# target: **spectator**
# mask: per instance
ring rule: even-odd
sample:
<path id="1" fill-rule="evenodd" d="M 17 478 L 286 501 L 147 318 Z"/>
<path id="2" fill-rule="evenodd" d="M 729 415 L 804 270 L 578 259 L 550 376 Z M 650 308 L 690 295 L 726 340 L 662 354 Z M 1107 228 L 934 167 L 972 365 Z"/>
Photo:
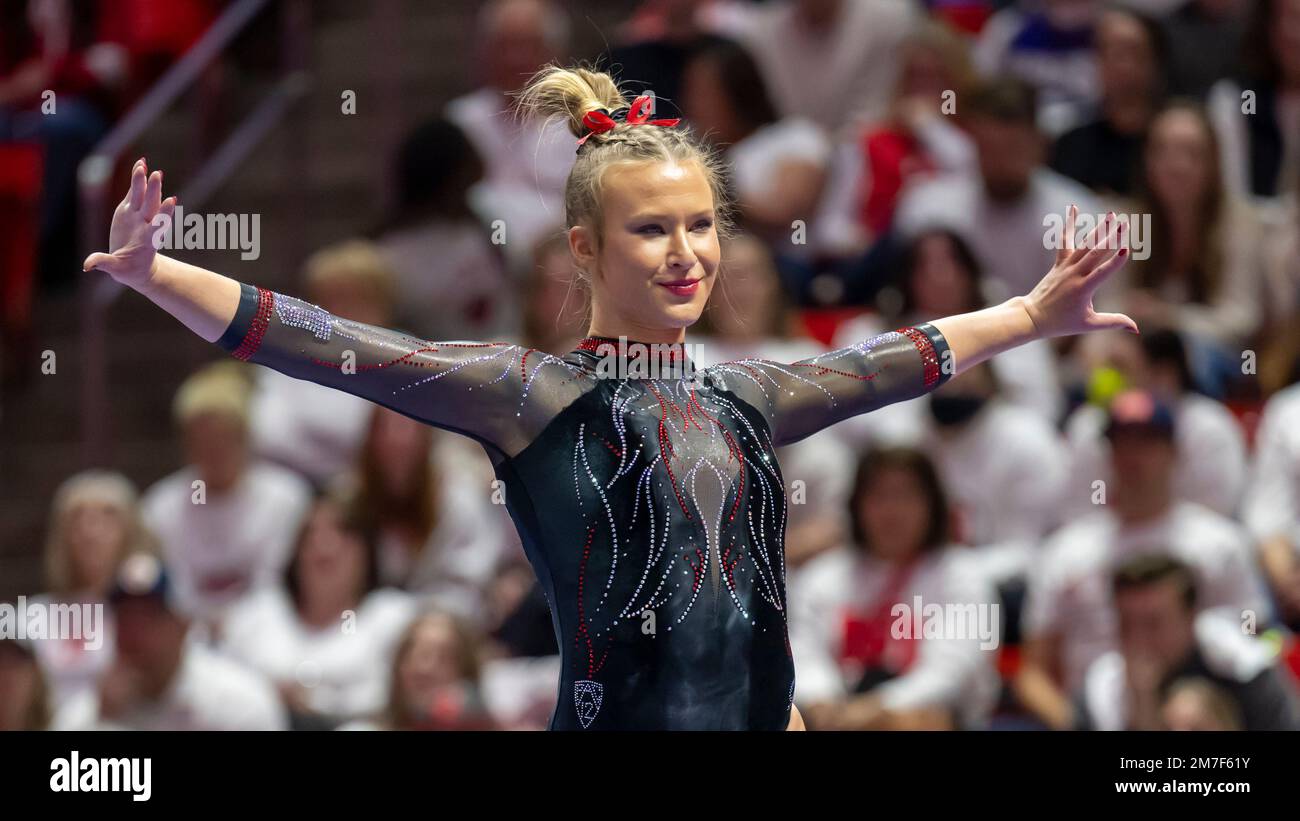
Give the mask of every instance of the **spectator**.
<path id="1" fill-rule="evenodd" d="M 1300 383 L 1275 394 L 1265 407 L 1256 437 L 1254 462 L 1251 467 L 1248 487 L 1243 497 L 1243 520 L 1259 543 L 1260 561 L 1271 587 L 1283 621 L 1294 630 L 1300 631 Z"/>
<path id="2" fill-rule="evenodd" d="M 949 122 L 959 99 L 973 83 L 967 43 L 940 23 L 927 20 L 903 41 L 900 74 L 888 116 L 864 129 L 859 141 L 863 171 L 859 186 L 858 221 L 872 238 L 888 233 L 900 195 L 911 184 L 940 172 L 970 171 L 976 163 L 975 152 L 968 136 Z"/>
<path id="3" fill-rule="evenodd" d="M 499 562 L 518 541 L 512 530 L 507 532 L 508 520 L 503 504 L 493 504 L 494 482 L 488 464 L 470 443 L 462 443 L 387 408 L 375 408 L 355 471 L 339 480 L 338 492 L 354 494 L 359 525 L 377 534 L 379 584 L 397 587 L 418 595 L 478 625 L 487 616 L 484 595 Z"/>
<path id="4" fill-rule="evenodd" d="M 224 362 L 206 368 L 187 379 L 175 396 L 173 413 L 182 435 L 187 465 L 148 488 L 141 504 L 143 520 L 160 541 L 164 560 L 175 587 L 175 605 L 180 611 L 210 627 L 218 627 L 224 608 L 242 595 L 262 585 L 277 583 L 289 558 L 293 538 L 310 503 L 310 486 L 293 472 L 251 457 L 248 438 L 249 387 L 242 363 Z"/>
<path id="5" fill-rule="evenodd" d="M 791 581 L 791 645 L 799 672 L 795 697 L 811 729 L 947 729 L 980 725 L 997 697 L 997 674 L 982 641 L 996 642 L 998 629 L 993 592 L 969 566 L 961 549 L 950 547 L 947 500 L 934 467 L 922 453 L 907 448 L 866 451 L 859 464 L 850 503 L 853 533 L 852 545 L 815 558 Z M 985 636 L 972 624 L 963 634 L 917 635 L 896 629 L 903 618 L 910 628 L 918 598 L 923 609 L 956 607 L 973 616 L 981 610 L 993 620 L 981 623 L 992 630 Z"/>
<path id="6" fill-rule="evenodd" d="M 918 11 L 902 0 L 781 0 L 762 4 L 732 3 L 713 10 L 712 28 L 745 44 L 761 66 L 779 115 L 805 117 L 825 130 L 835 142 L 848 138 L 864 123 L 877 121 L 885 115 L 897 76 L 901 43 L 918 19 Z"/>
<path id="7" fill-rule="evenodd" d="M 976 557 L 991 580 L 1000 586 L 1017 585 L 1027 572 L 1039 541 L 1057 524 L 1067 486 L 1068 453 L 1055 427 L 1032 412 L 997 399 L 998 385 L 987 362 L 951 380 L 927 397 L 930 423 L 924 442 L 953 501 L 959 542 L 977 546 Z"/>
<path id="8" fill-rule="evenodd" d="M 815 211 L 825 183 L 830 144 L 822 130 L 810 120 L 800 117 L 780 118 L 770 100 L 759 68 L 745 48 L 730 41 L 702 48 L 687 64 L 683 90 L 683 107 L 693 127 L 725 151 L 741 221 L 763 236 L 789 238 L 791 222 L 798 219 L 808 220 Z"/>
<path id="9" fill-rule="evenodd" d="M 1191 568 L 1165 556 L 1149 556 L 1129 561 L 1115 571 L 1112 584 L 1118 627 L 1118 649 L 1099 657 L 1088 669 L 1079 704 L 1082 725 L 1087 728 L 1147 730 L 1194 729 L 1294 730 L 1300 728 L 1300 703 L 1287 673 L 1277 667 L 1275 654 L 1265 642 L 1243 632 L 1239 624 L 1197 612 L 1197 582 Z"/>
<path id="10" fill-rule="evenodd" d="M 1139 323 L 1175 328 L 1184 335 L 1197 382 L 1213 395 L 1222 395 L 1223 380 L 1240 371 L 1240 348 L 1261 325 L 1265 295 L 1262 225 L 1252 208 L 1222 189 L 1214 133 L 1200 108 L 1176 102 L 1163 110 L 1152 123 L 1145 153 L 1142 192 L 1134 213 L 1150 215 L 1149 256 L 1133 259 L 1108 297 Z"/>
<path id="11" fill-rule="evenodd" d="M 155 552 L 156 544 L 141 523 L 136 488 L 123 474 L 91 469 L 66 479 L 54 495 L 45 550 L 47 593 L 32 600 L 45 605 L 79 604 L 106 605 L 113 578 L 122 561 L 132 553 Z M 105 608 L 102 642 L 93 652 L 82 639 L 52 637 L 31 647 L 40 662 L 50 689 L 49 700 L 52 708 L 57 709 L 80 691 L 92 689 L 114 658 L 114 634 L 111 611 Z"/>
<path id="12" fill-rule="evenodd" d="M 399 150 L 396 177 L 397 200 L 394 214 L 376 240 L 384 260 L 394 273 L 397 319 L 419 337 L 433 340 L 490 339 L 517 334 L 518 316 L 504 252 L 512 243 L 524 241 L 508 221 L 495 242 L 490 222 L 507 215 L 485 207 L 481 199 L 473 196 L 474 187 L 484 178 L 483 160 L 461 128 L 449 120 L 435 119 L 420 126 L 406 138 Z"/>
<path id="13" fill-rule="evenodd" d="M 974 53 L 976 67 L 984 77 L 1010 76 L 1030 85 L 1039 93 L 1041 105 L 1037 112 L 1037 124 L 1047 135 L 1056 136 L 1080 122 L 1085 112 L 1097 102 L 1100 96 L 1094 41 L 1094 28 L 1102 5 L 1096 0 L 1045 0 L 1040 4 L 1014 3 L 996 12 L 981 31 Z"/>
<path id="14" fill-rule="evenodd" d="M 607 63 L 619 76 L 620 85 L 632 96 L 651 93 L 656 97 L 654 116 L 664 118 L 682 117 L 683 78 L 689 61 L 700 46 L 717 39 L 707 33 L 701 24 L 711 0 L 645 0 L 631 14 L 619 34 L 620 43 L 609 49 Z"/>
<path id="15" fill-rule="evenodd" d="M 995 302 L 1029 291 L 1054 263 L 1055 245 L 1046 241 L 1045 216 L 1063 215 L 1070 204 L 1076 204 L 1081 214 L 1101 215 L 1100 206 L 1086 188 L 1042 165 L 1045 149 L 1043 137 L 1036 128 L 1034 92 L 1028 85 L 1012 80 L 1001 80 L 984 84 L 961 100 L 957 114 L 976 145 L 979 173 L 948 174 L 910 188 L 899 203 L 894 227 L 904 242 L 928 228 L 945 227 L 955 231 L 972 246 L 983 270 L 989 273 L 989 298 Z"/>
<path id="16" fill-rule="evenodd" d="M 1237 624 L 1243 611 L 1252 611 L 1261 625 L 1268 622 L 1267 602 L 1255 570 L 1252 549 L 1244 531 L 1234 522 L 1191 502 L 1177 500 L 1173 494 L 1176 430 L 1172 411 L 1163 401 L 1144 391 L 1127 391 L 1111 402 L 1107 432 L 1111 444 L 1113 484 L 1106 487 L 1105 503 L 1092 515 L 1074 520 L 1051 536 L 1043 547 L 1031 572 L 1023 628 L 1026 637 L 1016 689 L 1022 703 L 1050 728 L 1067 729 L 1074 721 L 1068 694 L 1078 692 L 1089 664 L 1116 646 L 1118 634 L 1109 581 L 1115 568 L 1128 560 L 1153 553 L 1168 554 L 1193 568 L 1201 592 L 1197 609 L 1210 609 Z"/>
<path id="17" fill-rule="evenodd" d="M 447 613 L 430 610 L 416 618 L 401 637 L 393 661 L 387 707 L 380 718 L 373 722 L 354 722 L 341 729 L 404 730 L 493 730 L 494 725 L 481 693 L 480 639 L 468 624 Z"/>
<path id="18" fill-rule="evenodd" d="M 1222 78 L 1238 76 L 1241 70 L 1243 38 L 1247 23 L 1247 13 L 1252 4 L 1243 0 L 1183 0 L 1176 9 L 1160 20 L 1169 48 L 1168 78 L 1170 94 L 1204 101 L 1211 87 Z"/>
<path id="19" fill-rule="evenodd" d="M 1055 170 L 1078 181 L 1103 196 L 1128 196 L 1134 193 L 1141 171 L 1141 151 L 1146 132 L 1164 93 L 1165 42 L 1162 31 L 1154 21 L 1129 9 L 1113 8 L 1100 15 L 1096 31 L 1096 52 L 1101 91 L 1099 105 L 1091 120 L 1063 134 L 1055 143 L 1049 164 Z"/>
<path id="20" fill-rule="evenodd" d="M 1196 391 L 1181 338 L 1174 331 L 1149 327 L 1137 338 L 1131 334 L 1106 334 L 1104 345 L 1109 349 L 1102 367 L 1120 376 L 1123 385 L 1149 390 L 1169 405 L 1176 418 L 1176 457 L 1174 493 L 1178 499 L 1194 502 L 1227 517 L 1235 517 L 1246 476 L 1246 441 L 1240 426 L 1228 407 Z M 1093 483 L 1099 480 L 1108 484 L 1112 482 L 1105 435 L 1106 413 L 1104 403 L 1082 405 L 1066 420 L 1065 431 L 1071 450 L 1071 473 L 1074 483 L 1067 504 L 1073 516 L 1085 515 L 1093 510 Z"/>
<path id="21" fill-rule="evenodd" d="M 137 554 L 121 565 L 111 596 L 118 618 L 118 658 L 104 677 L 97 695 L 89 694 L 70 709 L 66 729 L 152 730 L 286 730 L 286 716 L 270 683 L 192 638 L 189 619 L 176 607 L 168 575 L 156 558 Z"/>
<path id="22" fill-rule="evenodd" d="M 1288 192 L 1288 186 L 1294 186 L 1300 169 L 1300 4 L 1292 0 L 1259 0 L 1253 6 L 1244 41 L 1246 62 L 1240 78 L 1228 77 L 1220 80 L 1210 89 L 1207 104 L 1218 138 L 1224 181 L 1233 195 L 1272 198 Z"/>
<path id="23" fill-rule="evenodd" d="M 521 90 L 529 78 L 547 63 L 563 60 L 568 46 L 569 24 L 564 11 L 551 0 L 492 0 L 482 6 L 477 21 L 475 65 L 482 66 L 482 86 L 448 103 L 443 113 L 469 137 L 482 158 L 487 176 L 479 188 L 481 212 L 503 220 L 510 237 L 507 248 L 529 249 L 554 222 L 563 218 L 564 184 L 576 154 L 576 145 L 563 124 L 515 120 L 511 113 L 511 95 Z"/>
<path id="24" fill-rule="evenodd" d="M 255 455 L 296 471 L 320 488 L 352 463 L 363 438 L 373 405 L 364 400 L 302 380 L 292 378 L 270 369 L 258 368 L 254 375 L 257 385 L 250 404 L 250 437 Z M 307 299 L 330 313 L 369 325 L 390 326 L 396 296 L 392 272 L 374 246 L 359 240 L 349 240 L 314 253 L 303 266 Z"/>
<path id="25" fill-rule="evenodd" d="M 361 525 L 356 512 L 344 499 L 319 496 L 299 535 L 281 587 L 264 587 L 233 606 L 224 626 L 223 648 L 227 654 L 275 682 L 295 727 L 305 729 L 331 728 L 342 721 L 376 713 L 384 704 L 385 669 L 389 666 L 398 636 L 416 614 L 413 600 L 398 591 L 378 588 L 378 572 L 373 531 Z"/>
<path id="26" fill-rule="evenodd" d="M 28 640 L 21 640 L 0 638 L 0 731 L 30 731 L 50 729 L 53 718 L 53 708 L 44 675 L 36 657 L 35 643 Z"/>

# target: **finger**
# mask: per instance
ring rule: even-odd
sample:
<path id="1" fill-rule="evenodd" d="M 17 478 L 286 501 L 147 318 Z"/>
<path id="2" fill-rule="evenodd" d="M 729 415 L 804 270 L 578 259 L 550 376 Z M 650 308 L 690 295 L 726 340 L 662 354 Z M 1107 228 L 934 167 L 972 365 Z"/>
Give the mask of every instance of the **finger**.
<path id="1" fill-rule="evenodd" d="M 141 161 L 133 168 L 129 195 L 128 206 L 133 210 L 139 210 L 144 202 L 146 175 L 144 168 L 143 161 Z"/>
<path id="2" fill-rule="evenodd" d="M 157 215 L 165 215 L 169 221 L 173 221 L 175 209 L 178 202 L 178 197 L 174 195 L 163 201 L 160 206 L 157 213 L 153 219 L 154 222 L 157 222 Z"/>
<path id="3" fill-rule="evenodd" d="M 88 271 L 95 269 L 111 273 L 115 268 L 116 264 L 116 260 L 112 255 L 96 252 L 88 256 L 83 263 L 83 271 Z"/>
<path id="4" fill-rule="evenodd" d="M 162 183 L 162 171 L 156 171 L 149 175 L 144 200 L 143 214 L 147 218 L 152 218 L 157 212 L 160 206 Z"/>
<path id="5" fill-rule="evenodd" d="M 1135 334 L 1140 333 L 1136 322 L 1125 314 L 1119 313 L 1096 313 L 1089 324 L 1090 328 L 1097 330 L 1106 329 L 1123 329 Z"/>
<path id="6" fill-rule="evenodd" d="M 1069 260 L 1069 264 L 1077 264 L 1092 250 L 1096 248 L 1100 240 L 1110 228 L 1110 222 L 1113 217 L 1113 212 L 1107 214 L 1097 226 L 1091 231 L 1080 245 L 1073 252 Z"/>
<path id="7" fill-rule="evenodd" d="M 1067 209 L 1066 219 L 1062 246 L 1058 250 L 1056 260 L 1058 264 L 1063 263 L 1069 258 L 1071 252 L 1074 248 L 1074 243 L 1076 226 L 1077 208 L 1076 204 L 1071 204 Z"/>
<path id="8" fill-rule="evenodd" d="M 1118 219 L 1112 214 L 1108 219 L 1108 224 L 1106 232 L 1098 238 L 1095 247 L 1087 251 L 1079 264 L 1080 273 L 1085 276 L 1090 276 L 1096 268 L 1108 262 L 1114 257 L 1118 255 L 1120 233 L 1118 229 Z"/>

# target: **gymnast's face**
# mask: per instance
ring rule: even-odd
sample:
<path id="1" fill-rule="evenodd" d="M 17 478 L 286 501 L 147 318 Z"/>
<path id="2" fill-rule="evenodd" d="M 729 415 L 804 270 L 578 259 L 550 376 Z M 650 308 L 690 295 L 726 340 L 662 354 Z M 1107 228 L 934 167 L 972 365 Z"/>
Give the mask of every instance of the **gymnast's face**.
<path id="1" fill-rule="evenodd" d="M 570 247 L 580 267 L 589 272 L 592 290 L 591 334 L 615 337 L 625 335 L 634 340 L 671 343 L 684 340 L 684 329 L 700 317 L 716 279 L 720 256 L 713 196 L 704 171 L 695 163 L 648 161 L 620 164 L 607 169 L 602 182 L 603 240 L 598 244 L 590 226 L 580 225 L 569 229 Z"/>

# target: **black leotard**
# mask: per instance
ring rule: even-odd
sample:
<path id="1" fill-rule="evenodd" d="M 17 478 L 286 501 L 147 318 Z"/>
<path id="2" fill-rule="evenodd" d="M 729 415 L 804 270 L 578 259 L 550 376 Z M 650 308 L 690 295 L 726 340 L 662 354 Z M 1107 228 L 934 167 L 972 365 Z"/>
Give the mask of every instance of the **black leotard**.
<path id="1" fill-rule="evenodd" d="M 686 349 L 676 348 L 648 362 L 683 367 L 642 377 L 617 368 L 617 343 L 592 337 L 564 357 L 505 343 L 431 342 L 332 315 L 297 299 L 243 284 L 239 310 L 219 344 L 238 358 L 360 396 L 426 423 L 472 437 L 485 448 L 505 489 L 505 501 L 549 602 L 563 665 L 552 729 L 785 729 L 789 720 L 795 679 L 787 632 L 784 548 L 786 498 L 774 450 L 851 416 L 921 394 L 947 378 L 946 343 L 934 326 L 920 324 L 789 365 L 751 358 L 691 372 Z M 631 346 L 623 364 L 647 363 Z"/>

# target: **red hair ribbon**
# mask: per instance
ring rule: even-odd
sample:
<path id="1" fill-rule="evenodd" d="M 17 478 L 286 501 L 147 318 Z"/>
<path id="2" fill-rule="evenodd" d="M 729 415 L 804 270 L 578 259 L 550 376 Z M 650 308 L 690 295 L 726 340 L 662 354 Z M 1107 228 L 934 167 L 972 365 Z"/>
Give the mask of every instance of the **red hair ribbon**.
<path id="1" fill-rule="evenodd" d="M 634 99 L 624 121 L 630 125 L 651 125 L 668 127 L 675 126 L 680 122 L 680 118 L 649 120 L 649 108 L 652 98 L 647 95 L 641 95 Z M 582 137 L 578 142 L 579 147 L 592 135 L 606 132 L 616 127 L 619 123 L 602 110 L 593 110 L 584 115 L 583 122 L 590 130 L 588 134 Z"/>

